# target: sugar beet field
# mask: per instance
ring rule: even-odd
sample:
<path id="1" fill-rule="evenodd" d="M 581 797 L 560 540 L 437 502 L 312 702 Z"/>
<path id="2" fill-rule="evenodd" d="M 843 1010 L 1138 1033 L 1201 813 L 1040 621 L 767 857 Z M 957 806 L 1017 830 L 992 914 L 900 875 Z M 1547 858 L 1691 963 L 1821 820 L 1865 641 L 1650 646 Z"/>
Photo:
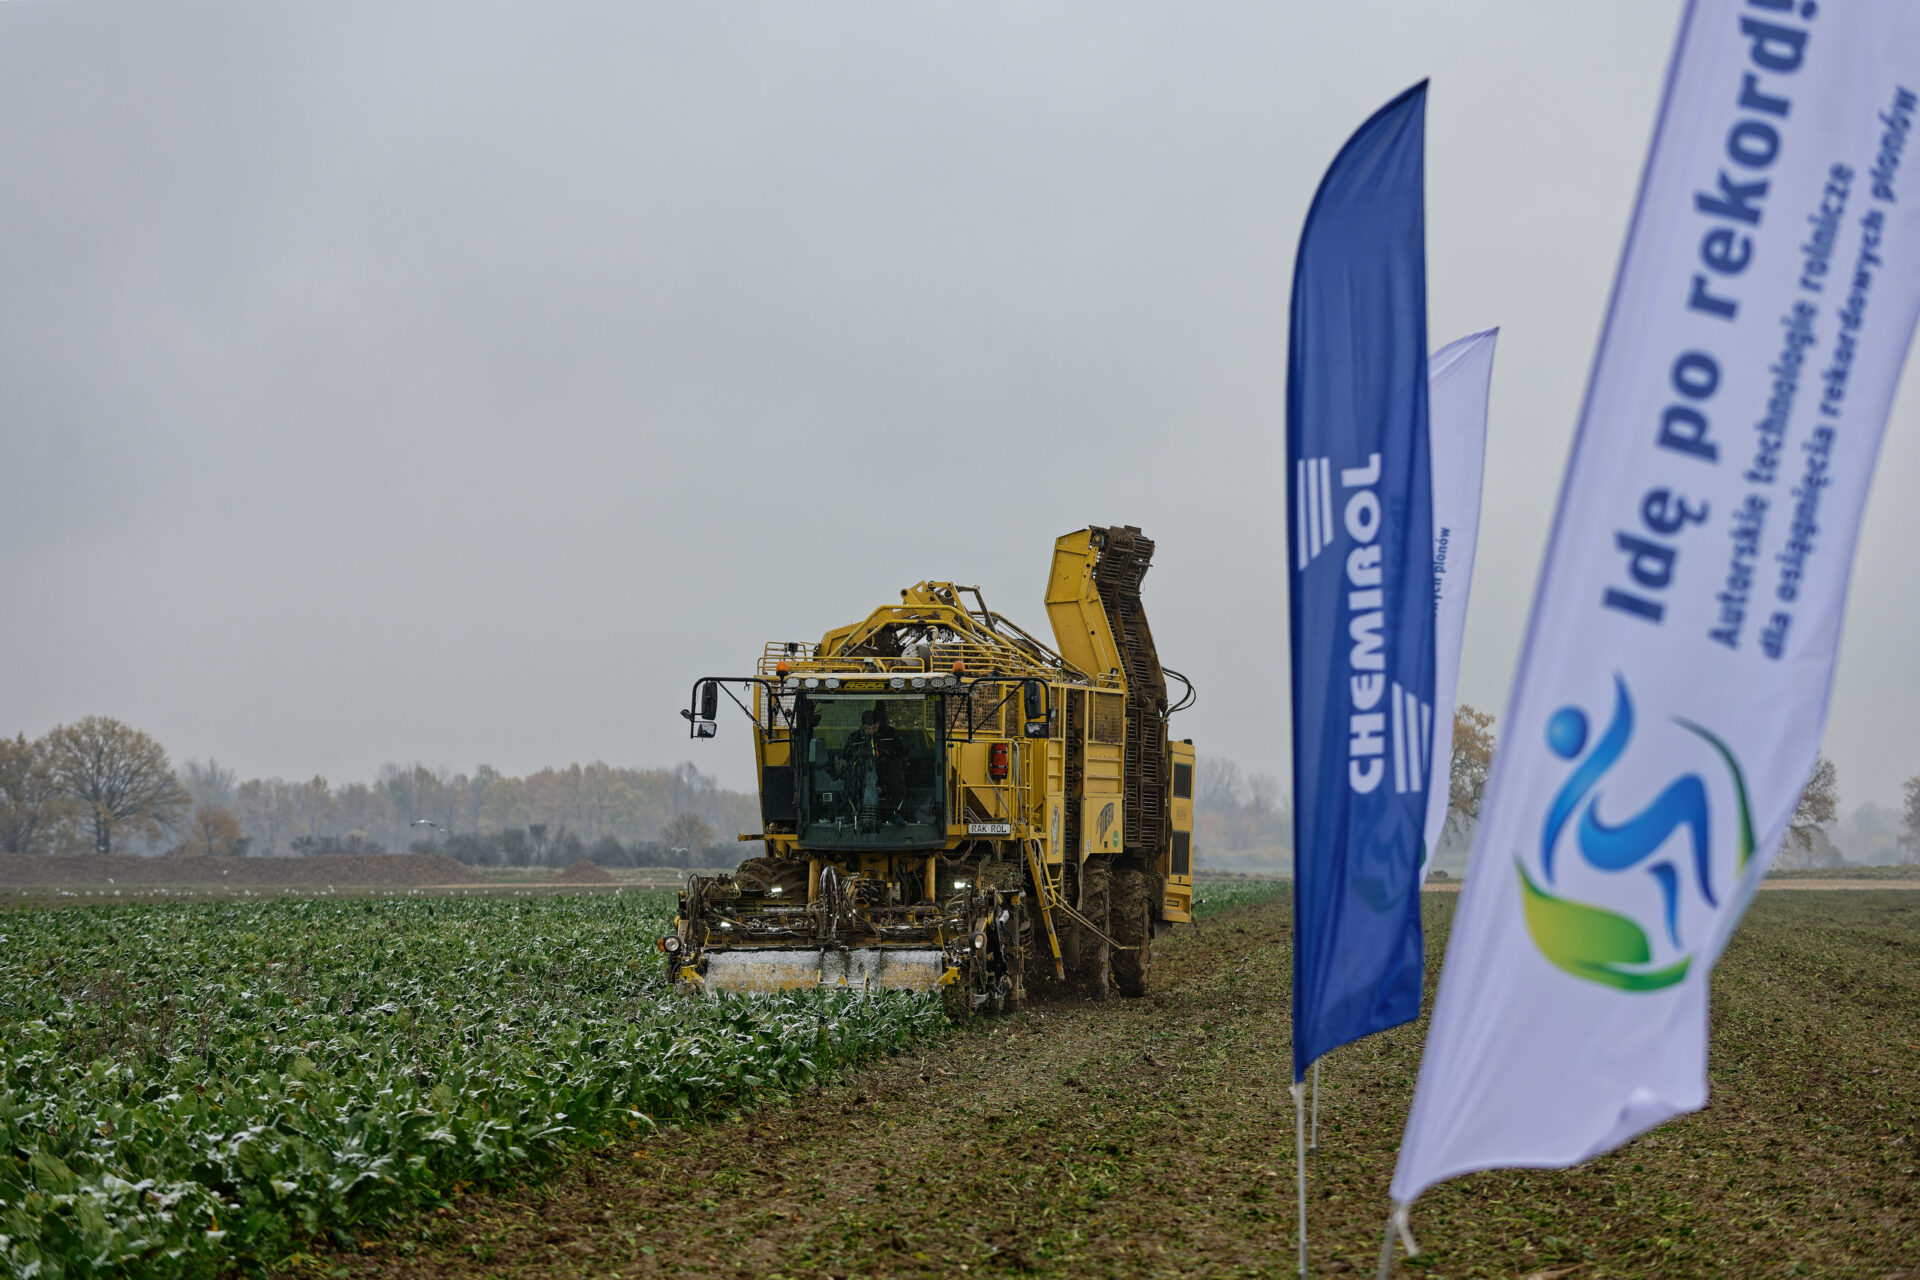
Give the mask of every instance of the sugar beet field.
<path id="1" fill-rule="evenodd" d="M 835 1276 L 1283 1276 L 1292 1274 L 1291 1105 L 1287 1097 L 1289 910 L 1272 885 L 1213 886 L 1205 923 L 1155 944 L 1155 994 L 1144 1000 L 1049 1005 L 956 1027 L 921 999 L 828 996 L 691 1001 L 669 993 L 650 945 L 670 907 L 657 893 L 464 899 L 422 897 L 117 904 L 0 912 L 0 1251 L 7 1276 Z M 1422 1254 L 1397 1264 L 1402 1276 L 1920 1276 L 1920 891 L 1764 893 L 1716 974 L 1711 1105 L 1577 1171 L 1480 1173 L 1437 1189 L 1415 1209 Z M 1416 1072 L 1423 1022 L 1363 1041 L 1328 1060 L 1313 1185 L 1316 1275 L 1371 1274 L 1390 1163 Z M 1427 895 L 1430 969 L 1436 969 L 1454 898 Z"/>

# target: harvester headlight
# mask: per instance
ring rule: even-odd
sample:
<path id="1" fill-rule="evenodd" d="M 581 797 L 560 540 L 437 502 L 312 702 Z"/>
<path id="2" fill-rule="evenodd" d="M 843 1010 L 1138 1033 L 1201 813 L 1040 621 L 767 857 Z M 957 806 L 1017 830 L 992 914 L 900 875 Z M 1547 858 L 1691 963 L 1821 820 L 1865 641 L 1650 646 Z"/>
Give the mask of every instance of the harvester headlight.
<path id="1" fill-rule="evenodd" d="M 905 678 L 898 676 L 893 676 L 889 682 L 890 686 L 896 690 L 905 688 L 906 684 Z"/>
<path id="2" fill-rule="evenodd" d="M 974 951 L 984 951 L 986 944 L 986 937 L 984 932 L 976 932 L 973 936 L 972 943 Z"/>
<path id="3" fill-rule="evenodd" d="M 779 885 L 774 885 L 769 887 L 768 891 L 770 895 L 779 895 L 783 893 L 783 887 Z"/>
<path id="4" fill-rule="evenodd" d="M 965 889 L 970 887 L 970 881 L 965 879 L 956 879 L 953 883 L 955 889 Z"/>
<path id="5" fill-rule="evenodd" d="M 911 685 L 916 690 L 925 688 L 927 683 L 924 677 L 917 676 L 912 678 Z"/>
<path id="6" fill-rule="evenodd" d="M 820 679 L 809 677 L 804 680 L 804 687 L 810 690 L 816 689 L 820 687 Z"/>
<path id="7" fill-rule="evenodd" d="M 785 688 L 792 690 L 797 690 L 801 685 L 801 678 L 797 676 L 789 676 L 785 682 Z"/>
<path id="8" fill-rule="evenodd" d="M 829 677 L 825 681 L 825 688 L 829 690 L 834 690 L 839 688 L 841 683 L 838 678 Z"/>
<path id="9" fill-rule="evenodd" d="M 681 940 L 676 935 L 668 935 L 659 939 L 658 945 L 660 950 L 670 955 L 678 952 L 681 947 Z"/>

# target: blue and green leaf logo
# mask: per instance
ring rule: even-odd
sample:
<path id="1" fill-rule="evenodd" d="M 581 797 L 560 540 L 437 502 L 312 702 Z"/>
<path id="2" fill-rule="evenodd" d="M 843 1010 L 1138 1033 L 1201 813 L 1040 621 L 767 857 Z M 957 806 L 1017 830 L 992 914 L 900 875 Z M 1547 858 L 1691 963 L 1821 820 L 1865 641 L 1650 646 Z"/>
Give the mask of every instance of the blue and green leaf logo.
<path id="1" fill-rule="evenodd" d="M 1714 880 L 1711 808 L 1707 786 L 1696 772 L 1678 776 L 1636 814 L 1616 824 L 1601 817 L 1601 781 L 1627 750 L 1635 728 L 1633 701 L 1624 680 L 1616 675 L 1614 711 L 1606 730 L 1589 752 L 1587 714 L 1575 705 L 1561 708 L 1547 721 L 1546 740 L 1554 754 L 1575 764 L 1548 810 L 1541 837 L 1539 881 L 1515 859 L 1529 932 L 1544 956 L 1563 971 L 1589 981 L 1630 992 L 1659 991 L 1683 981 L 1693 960 L 1681 937 L 1680 906 L 1683 890 L 1689 888 L 1710 906 L 1718 906 Z M 1556 894 L 1556 854 L 1571 826 L 1573 849 L 1589 868 L 1609 874 L 1644 873 L 1656 883 L 1662 908 L 1659 927 L 1680 959 L 1656 965 L 1649 930 L 1633 917 Z M 1717 735 L 1692 721 L 1676 718 L 1675 723 L 1709 745 L 1729 773 L 1738 813 L 1736 874 L 1743 874 L 1754 848 L 1751 814 L 1742 770 L 1733 752 Z M 1681 857 L 1657 857 L 1677 833 L 1685 836 Z"/>

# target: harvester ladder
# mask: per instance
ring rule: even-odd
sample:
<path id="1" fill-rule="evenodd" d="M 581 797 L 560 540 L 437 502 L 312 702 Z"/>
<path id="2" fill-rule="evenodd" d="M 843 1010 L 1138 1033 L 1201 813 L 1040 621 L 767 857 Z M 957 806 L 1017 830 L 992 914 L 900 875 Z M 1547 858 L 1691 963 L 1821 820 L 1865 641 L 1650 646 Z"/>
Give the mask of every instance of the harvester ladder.
<path id="1" fill-rule="evenodd" d="M 1063 955 L 1052 916 L 1051 904 L 1060 901 L 1057 888 L 1049 878 L 1039 856 L 1037 842 L 1023 839 L 1023 846 L 1035 887 L 1040 916 L 1047 935 L 1058 979 L 1064 981 L 1065 975 Z"/>

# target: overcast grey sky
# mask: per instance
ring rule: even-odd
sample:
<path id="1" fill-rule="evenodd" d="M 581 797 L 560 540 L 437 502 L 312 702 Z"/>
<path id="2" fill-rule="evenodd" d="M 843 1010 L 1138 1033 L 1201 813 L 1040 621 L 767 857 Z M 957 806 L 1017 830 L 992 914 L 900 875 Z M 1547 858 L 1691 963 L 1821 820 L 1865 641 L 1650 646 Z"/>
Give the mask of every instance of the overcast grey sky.
<path id="1" fill-rule="evenodd" d="M 1141 524 L 1161 548 L 1145 592 L 1161 653 L 1201 688 L 1176 732 L 1253 770 L 1287 770 L 1282 442 L 1286 305 L 1293 248 L 1313 186 L 1345 136 L 1390 95 L 1430 75 L 1428 206 L 1432 344 L 1499 324 L 1483 534 L 1460 690 L 1476 706 L 1502 706 L 1680 6 L 1660 3 L 1025 4 L 231 3 L 14 3 L 0 4 L 0 730 L 30 733 L 94 712 L 144 727 L 180 758 L 214 756 L 246 773 L 364 779 L 385 759 L 518 771 L 579 759 L 649 766 L 689 758 L 738 786 L 752 778 L 745 735 L 690 745 L 675 713 L 694 675 L 748 668 L 766 638 L 815 638 L 928 576 L 980 584 L 993 605 L 1035 629 L 1052 537 L 1090 522 Z M 1899 779 L 1919 772 L 1920 400 L 1910 374 L 1897 405 L 1861 544 L 1829 738 L 1845 803 L 1893 800 Z"/>

